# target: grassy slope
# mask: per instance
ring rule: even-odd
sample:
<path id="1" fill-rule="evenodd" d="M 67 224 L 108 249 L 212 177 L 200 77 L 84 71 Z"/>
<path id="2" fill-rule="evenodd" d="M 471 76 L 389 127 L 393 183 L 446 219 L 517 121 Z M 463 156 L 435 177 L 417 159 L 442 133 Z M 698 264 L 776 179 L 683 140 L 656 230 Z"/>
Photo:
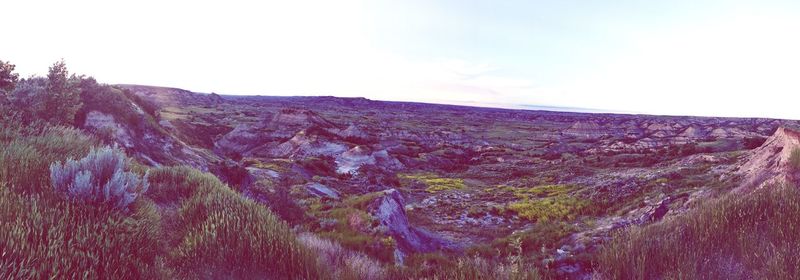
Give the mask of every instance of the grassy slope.
<path id="1" fill-rule="evenodd" d="M 758 190 L 746 195 L 732 193 L 698 207 L 685 214 L 663 222 L 643 227 L 634 227 L 617 235 L 604 249 L 599 256 L 599 267 L 604 275 L 612 279 L 796 279 L 800 262 L 800 190 L 793 186 L 775 186 Z"/>
<path id="2" fill-rule="evenodd" d="M 162 168 L 152 170 L 151 183 L 155 189 L 146 198 L 138 200 L 129 211 L 117 211 L 70 201 L 54 193 L 49 186 L 48 166 L 53 162 L 84 155 L 99 142 L 77 130 L 64 127 L 27 130 L 7 126 L 0 129 L 0 145 L 5 147 L 0 154 L 0 268 L 0 279 L 56 277 L 61 278 L 122 279 L 215 278 L 223 274 L 247 278 L 264 275 L 280 278 L 324 279 L 323 270 L 309 250 L 300 245 L 287 225 L 265 208 L 229 189 L 213 176 L 188 168 Z M 148 168 L 139 166 L 140 172 Z"/>

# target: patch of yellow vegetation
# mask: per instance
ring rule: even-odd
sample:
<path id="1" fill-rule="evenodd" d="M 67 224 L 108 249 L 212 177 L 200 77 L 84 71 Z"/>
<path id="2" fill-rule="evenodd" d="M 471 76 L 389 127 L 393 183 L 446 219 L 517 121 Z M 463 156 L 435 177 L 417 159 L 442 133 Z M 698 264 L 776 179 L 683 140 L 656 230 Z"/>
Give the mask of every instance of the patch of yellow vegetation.
<path id="1" fill-rule="evenodd" d="M 543 222 L 557 220 L 568 220 L 575 219 L 581 210 L 589 205 L 589 201 L 566 195 L 560 195 L 556 196 L 538 199 L 526 198 L 509 204 L 508 209 L 517 213 L 519 217 L 529 220 Z"/>
<path id="2" fill-rule="evenodd" d="M 289 168 L 283 165 L 286 161 L 276 160 L 272 160 L 268 162 L 263 162 L 257 159 L 253 158 L 247 158 L 243 161 L 247 166 L 260 169 L 267 169 L 275 171 L 281 173 L 288 172 Z"/>
<path id="3" fill-rule="evenodd" d="M 466 186 L 464 179 L 458 178 L 443 178 L 433 173 L 420 173 L 416 174 L 399 174 L 398 177 L 405 180 L 412 180 L 420 182 L 427 186 L 426 191 L 430 193 L 435 193 L 440 191 L 460 189 L 464 189 Z"/>
<path id="4" fill-rule="evenodd" d="M 491 190 L 497 191 L 513 193 L 519 200 L 508 204 L 506 209 L 517 213 L 519 217 L 527 220 L 544 222 L 549 221 L 553 221 L 570 220 L 576 218 L 581 212 L 585 208 L 591 204 L 589 200 L 579 198 L 569 194 L 577 188 L 571 185 L 544 185 L 533 187 L 516 187 L 501 185 Z"/>

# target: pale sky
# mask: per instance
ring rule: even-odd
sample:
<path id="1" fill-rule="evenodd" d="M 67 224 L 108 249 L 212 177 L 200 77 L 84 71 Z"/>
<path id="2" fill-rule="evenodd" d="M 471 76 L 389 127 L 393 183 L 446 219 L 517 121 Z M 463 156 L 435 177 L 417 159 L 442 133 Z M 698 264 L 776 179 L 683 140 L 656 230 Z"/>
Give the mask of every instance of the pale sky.
<path id="1" fill-rule="evenodd" d="M 44 75 L 53 62 L 63 57 L 72 72 L 90 75 L 105 83 L 126 83 L 178 87 L 194 91 L 227 94 L 362 96 L 372 99 L 482 105 L 508 107 L 520 105 L 555 106 L 656 114 L 800 118 L 800 4 L 795 1 L 532 1 L 409 0 L 395 1 L 297 1 L 54 1 L 4 1 L 0 7 L 0 60 L 11 61 L 22 75 Z"/>

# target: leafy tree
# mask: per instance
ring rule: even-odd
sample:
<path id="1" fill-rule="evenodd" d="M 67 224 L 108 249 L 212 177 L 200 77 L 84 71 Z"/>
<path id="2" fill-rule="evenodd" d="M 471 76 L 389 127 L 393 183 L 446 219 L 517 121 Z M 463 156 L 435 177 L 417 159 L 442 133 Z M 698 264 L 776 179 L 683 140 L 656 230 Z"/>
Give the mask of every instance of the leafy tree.
<path id="1" fill-rule="evenodd" d="M 18 79 L 18 74 L 13 72 L 16 65 L 0 60 L 0 113 L 0 120 L 4 120 L 11 116 L 11 110 L 7 108 L 8 104 L 8 95 L 16 86 Z"/>
<path id="2" fill-rule="evenodd" d="M 11 93 L 9 97 L 11 108 L 10 112 L 20 117 L 26 122 L 30 122 L 38 118 L 38 112 L 43 111 L 44 109 L 43 97 L 47 94 L 47 79 L 40 77 L 30 77 L 19 82 Z"/>
<path id="3" fill-rule="evenodd" d="M 11 92 L 15 87 L 18 80 L 18 74 L 13 72 L 15 68 L 15 65 L 9 62 L 5 62 L 0 59 L 0 94 L 4 95 Z"/>
<path id="4" fill-rule="evenodd" d="M 51 66 L 47 78 L 39 77 L 32 77 L 20 80 L 16 85 L 8 98 L 12 106 L 11 110 L 13 114 L 20 116 L 25 122 L 42 121 L 53 124 L 70 125 L 74 122 L 76 113 L 82 105 L 80 98 L 79 77 L 69 74 L 63 59 Z"/>
<path id="5" fill-rule="evenodd" d="M 82 105 L 80 98 L 80 93 L 79 84 L 80 78 L 74 75 L 70 75 L 63 60 L 61 60 L 51 65 L 47 78 L 48 80 L 47 93 L 44 97 L 43 104 L 43 111 L 38 112 L 39 117 L 48 122 L 58 124 L 73 124 L 75 115 Z"/>

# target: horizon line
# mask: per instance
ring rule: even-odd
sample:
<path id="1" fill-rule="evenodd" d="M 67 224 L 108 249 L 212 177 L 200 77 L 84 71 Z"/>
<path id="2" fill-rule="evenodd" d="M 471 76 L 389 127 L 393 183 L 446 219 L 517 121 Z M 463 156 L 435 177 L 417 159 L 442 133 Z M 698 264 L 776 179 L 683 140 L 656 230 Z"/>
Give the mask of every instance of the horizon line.
<path id="1" fill-rule="evenodd" d="M 346 99 L 365 99 L 371 101 L 439 105 L 479 108 L 541 112 L 566 113 L 591 114 L 623 115 L 638 116 L 677 117 L 718 118 L 741 119 L 795 120 L 799 119 L 780 118 L 757 116 L 730 116 L 675 114 L 663 114 L 626 110 L 616 110 L 578 107 L 546 105 L 524 104 L 479 102 L 469 101 L 437 100 L 425 101 L 396 100 L 374 99 L 363 96 L 338 96 L 330 94 L 310 95 L 281 95 L 259 94 L 239 94 L 219 93 L 215 91 L 207 92 L 192 91 L 181 87 L 119 83 L 113 85 L 126 86 L 135 86 L 161 88 L 180 90 L 200 94 L 217 94 L 223 96 L 254 97 L 328 97 Z"/>

